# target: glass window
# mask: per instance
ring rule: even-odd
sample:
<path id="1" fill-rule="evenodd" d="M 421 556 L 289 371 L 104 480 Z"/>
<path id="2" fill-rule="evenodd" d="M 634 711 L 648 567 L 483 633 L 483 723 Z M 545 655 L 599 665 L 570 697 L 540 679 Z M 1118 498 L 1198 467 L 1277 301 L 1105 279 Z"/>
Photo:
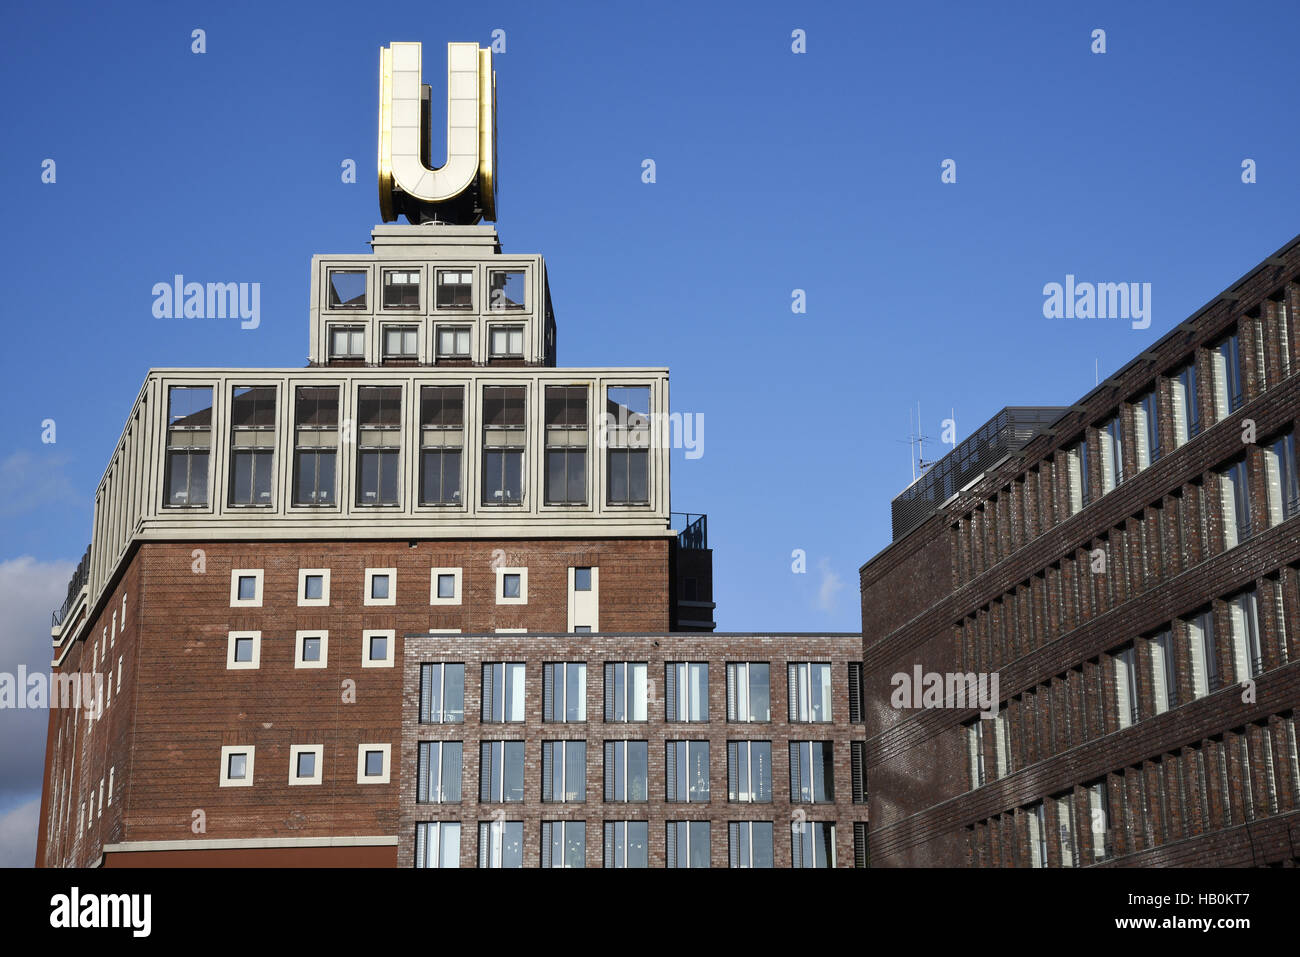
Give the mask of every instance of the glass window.
<path id="1" fill-rule="evenodd" d="M 1294 433 L 1289 432 L 1264 448 L 1264 461 L 1265 465 L 1269 523 L 1271 527 L 1300 514 L 1300 477 L 1297 472 L 1295 440 Z"/>
<path id="2" fill-rule="evenodd" d="M 260 506 L 269 507 L 272 503 L 272 481 L 275 440 L 275 413 L 276 391 L 274 386 L 234 387 L 232 395 L 231 420 L 231 465 L 229 503 L 233 506 Z"/>
<path id="3" fill-rule="evenodd" d="M 604 799 L 608 802 L 643 802 L 648 800 L 648 741 L 606 741 L 604 747 Z"/>
<path id="4" fill-rule="evenodd" d="M 730 741 L 728 745 L 728 801 L 733 802 L 745 802 L 768 803 L 772 801 L 772 778 L 771 743 L 767 741 Z"/>
<path id="5" fill-rule="evenodd" d="M 525 720 L 524 700 L 525 680 L 525 665 L 521 663 L 483 663 L 483 683 L 481 720 L 485 722 L 521 722 Z"/>
<path id="6" fill-rule="evenodd" d="M 462 760 L 462 742 L 456 741 L 436 742 L 419 742 L 417 773 L 417 803 L 457 803 L 461 801 Z"/>
<path id="7" fill-rule="evenodd" d="M 829 803 L 834 801 L 833 743 L 829 741 L 790 741 L 789 746 L 791 773 L 791 785 L 790 798 L 792 803 Z"/>
<path id="8" fill-rule="evenodd" d="M 238 599 L 241 601 L 255 601 L 257 598 L 257 576 L 253 575 L 242 575 L 238 577 L 237 588 Z"/>
<path id="9" fill-rule="evenodd" d="M 1118 413 L 1099 427 L 1098 434 L 1102 471 L 1102 494 L 1108 493 L 1124 481 L 1123 456 L 1123 435 L 1120 416 Z"/>
<path id="10" fill-rule="evenodd" d="M 330 358 L 335 359 L 344 359 L 359 360 L 364 358 L 365 352 L 365 332 L 364 327 L 335 325 L 330 325 Z"/>
<path id="11" fill-rule="evenodd" d="M 591 567 L 578 567 L 574 569 L 574 587 L 575 591 L 591 591 Z"/>
<path id="12" fill-rule="evenodd" d="M 644 821 L 607 821 L 604 825 L 604 866 L 608 868 L 649 868 L 648 845 L 648 823 Z"/>
<path id="13" fill-rule="evenodd" d="M 525 288 L 526 284 L 526 274 L 524 269 L 515 269 L 507 270 L 495 269 L 489 271 L 489 310 L 494 311 L 507 311 L 522 310 L 526 308 Z"/>
<path id="14" fill-rule="evenodd" d="M 710 864 L 710 826 L 708 821 L 671 821 L 666 823 L 666 838 L 667 848 L 666 863 L 669 868 L 708 868 Z"/>
<path id="15" fill-rule="evenodd" d="M 607 447 L 607 499 L 610 504 L 641 504 L 649 502 L 649 442 L 650 436 L 649 417 L 650 390 L 648 386 L 631 387 L 608 387 L 606 412 L 602 425 L 602 435 Z"/>
<path id="16" fill-rule="evenodd" d="M 483 391 L 484 420 L 483 437 L 483 505 L 517 505 L 523 502 L 523 462 L 526 440 L 525 387 L 486 386 Z"/>
<path id="17" fill-rule="evenodd" d="M 297 387 L 296 392 L 295 419 L 295 457 L 294 504 L 310 506 L 334 506 L 336 493 L 335 473 L 338 442 L 338 387 Z"/>
<path id="18" fill-rule="evenodd" d="M 1241 361 L 1238 334 L 1234 332 L 1219 342 L 1212 350 L 1210 354 L 1213 373 L 1213 381 L 1216 421 L 1220 421 L 1240 408 L 1243 402 Z"/>
<path id="19" fill-rule="evenodd" d="M 437 596 L 440 598 L 452 599 L 456 597 L 456 575 L 448 573 L 444 573 L 437 576 Z"/>
<path id="20" fill-rule="evenodd" d="M 165 505 L 172 507 L 191 507 L 208 505 L 208 472 L 211 441 L 212 407 L 212 387 L 171 386 L 168 391 L 168 427 L 167 432 Z"/>
<path id="21" fill-rule="evenodd" d="M 677 803 L 708 803 L 710 794 L 709 783 L 709 741 L 669 741 L 666 745 L 666 755 L 667 801 Z"/>
<path id="22" fill-rule="evenodd" d="M 472 291 L 473 287 L 473 271 L 466 269 L 441 269 L 436 272 L 437 293 L 436 304 L 438 309 L 472 309 L 473 305 Z"/>
<path id="23" fill-rule="evenodd" d="M 1241 682 L 1258 675 L 1263 671 L 1263 659 L 1260 638 L 1260 627 L 1256 592 L 1253 588 L 1239 594 L 1228 601 L 1228 608 L 1230 617 L 1233 660 L 1236 681 Z"/>
<path id="24" fill-rule="evenodd" d="M 1120 729 L 1129 727 L 1140 718 L 1135 649 L 1132 645 L 1114 655 L 1113 662 L 1117 701 L 1117 712 Z"/>
<path id="25" fill-rule="evenodd" d="M 545 741 L 542 745 L 542 798 L 544 802 L 585 802 L 586 754 L 585 741 Z"/>
<path id="26" fill-rule="evenodd" d="M 420 296 L 419 292 L 420 274 L 418 269 L 406 268 L 408 269 L 383 269 L 383 305 L 385 309 L 399 310 L 418 310 L 420 305 Z"/>
<path id="27" fill-rule="evenodd" d="M 1200 427 L 1197 371 L 1195 361 L 1191 361 L 1175 373 L 1170 382 L 1172 405 L 1175 448 L 1180 447 L 1192 438 L 1199 434 Z"/>
<path id="28" fill-rule="evenodd" d="M 523 823 L 516 821 L 479 822 L 479 868 L 522 868 L 523 864 L 522 846 L 523 842 Z"/>
<path id="29" fill-rule="evenodd" d="M 469 359 L 471 352 L 470 342 L 471 332 L 470 327 L 464 326 L 444 326 L 440 325 L 437 329 L 437 358 Z"/>
<path id="30" fill-rule="evenodd" d="M 811 663 L 788 663 L 788 689 L 789 693 L 788 720 L 792 722 L 831 722 L 832 705 L 831 686 L 831 664 Z"/>
<path id="31" fill-rule="evenodd" d="M 423 386 L 421 390 L 421 448 L 420 505 L 461 505 L 461 485 L 464 437 L 464 389 L 460 386 Z"/>
<path id="32" fill-rule="evenodd" d="M 487 803 L 519 802 L 524 800 L 524 768 L 525 744 L 521 741 L 483 741 L 480 746 L 481 768 L 480 791 L 480 802 Z"/>
<path id="33" fill-rule="evenodd" d="M 773 868 L 773 823 L 769 822 L 732 822 L 728 824 L 729 836 L 729 866 L 735 868 Z"/>
<path id="34" fill-rule="evenodd" d="M 335 310 L 365 310 L 367 305 L 366 291 L 367 275 L 366 270 L 328 269 L 329 308 Z"/>
<path id="35" fill-rule="evenodd" d="M 515 326 L 495 326 L 490 329 L 490 357 L 521 358 L 523 354 L 523 328 Z"/>
<path id="36" fill-rule="evenodd" d="M 247 773 L 247 754 L 243 753 L 231 753 L 228 757 L 228 765 L 227 778 L 233 780 L 241 780 L 245 778 Z"/>
<path id="37" fill-rule="evenodd" d="M 323 596 L 323 588 L 324 576 L 316 574 L 304 576 L 304 598 L 308 600 L 321 600 Z"/>
<path id="38" fill-rule="evenodd" d="M 421 665 L 420 723 L 460 723 L 464 721 L 464 689 L 465 667 L 464 663 L 430 663 Z"/>
<path id="39" fill-rule="evenodd" d="M 1251 513 L 1245 459 L 1235 463 L 1219 473 L 1224 540 L 1225 549 L 1234 547 L 1251 536 Z"/>
<path id="40" fill-rule="evenodd" d="M 565 868 L 580 868 L 585 866 L 585 823 L 581 821 L 544 821 L 542 825 L 542 835 L 541 858 L 542 867 Z"/>
<path id="41" fill-rule="evenodd" d="M 254 639 L 250 637 L 241 637 L 235 639 L 235 650 L 234 659 L 236 662 L 247 663 L 253 661 L 254 653 Z"/>
<path id="42" fill-rule="evenodd" d="M 587 504 L 586 468 L 589 430 L 587 408 L 587 386 L 548 386 L 545 391 L 546 469 L 545 495 L 547 504 Z"/>
<path id="43" fill-rule="evenodd" d="M 665 696 L 667 720 L 677 722 L 706 722 L 708 718 L 708 665 L 704 662 L 668 662 L 666 666 L 666 692 Z"/>
<path id="44" fill-rule="evenodd" d="M 364 773 L 366 777 L 382 776 L 384 769 L 384 752 L 377 750 L 366 750 L 364 758 Z"/>
<path id="45" fill-rule="evenodd" d="M 302 639 L 302 648 L 301 659 L 305 662 L 319 662 L 321 659 L 321 637 L 308 636 Z"/>
<path id="46" fill-rule="evenodd" d="M 360 386 L 358 390 L 358 406 L 357 429 L 358 434 L 357 495 L 356 504 L 360 506 L 395 506 L 399 504 L 400 473 L 399 464 L 401 441 L 401 386 Z"/>
<path id="47" fill-rule="evenodd" d="M 1218 690 L 1221 686 L 1212 613 L 1207 610 L 1186 621 L 1194 698 L 1200 698 Z"/>
<path id="48" fill-rule="evenodd" d="M 521 575 L 517 573 L 507 573 L 502 575 L 502 589 L 504 598 L 520 598 Z"/>
<path id="49" fill-rule="evenodd" d="M 1137 399 L 1133 405 L 1135 444 L 1138 471 L 1148 467 L 1160 459 L 1159 416 L 1156 390 L 1152 389 Z"/>
<path id="50" fill-rule="evenodd" d="M 648 696 L 647 679 L 648 664 L 644 663 L 608 662 L 605 666 L 605 721 L 613 722 L 646 721 Z"/>
<path id="51" fill-rule="evenodd" d="M 547 722 L 578 722 L 586 720 L 586 664 L 579 662 L 560 662 L 543 664 L 543 720 Z"/>
<path id="52" fill-rule="evenodd" d="M 1149 643 L 1155 698 L 1155 710 L 1158 715 L 1178 705 L 1179 701 L 1172 632 L 1168 629 L 1157 634 Z"/>
<path id="53" fill-rule="evenodd" d="M 461 826 L 459 822 L 422 822 L 416 824 L 416 868 L 458 868 L 460 863 L 460 848 Z"/>
<path id="54" fill-rule="evenodd" d="M 795 821 L 792 825 L 792 863 L 795 868 L 832 868 L 836 866 L 835 827 L 831 822 Z"/>
<path id="55" fill-rule="evenodd" d="M 314 751 L 302 751 L 297 754 L 296 768 L 296 772 L 295 776 L 299 778 L 311 778 L 315 777 L 316 755 Z"/>
<path id="56" fill-rule="evenodd" d="M 767 722 L 771 720 L 770 709 L 770 668 L 767 662 L 733 662 L 727 664 L 727 720 L 735 722 Z"/>
<path id="57" fill-rule="evenodd" d="M 413 326 L 403 326 L 385 325 L 384 330 L 384 358 L 413 359 L 418 358 L 418 328 Z"/>

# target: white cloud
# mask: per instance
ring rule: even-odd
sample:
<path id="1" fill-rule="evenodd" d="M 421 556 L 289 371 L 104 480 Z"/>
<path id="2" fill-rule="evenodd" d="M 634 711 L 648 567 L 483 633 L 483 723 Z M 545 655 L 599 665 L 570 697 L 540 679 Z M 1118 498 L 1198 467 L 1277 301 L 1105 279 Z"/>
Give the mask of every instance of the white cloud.
<path id="1" fill-rule="evenodd" d="M 19 665 L 25 665 L 30 673 L 36 670 L 48 672 L 51 658 L 50 613 L 63 603 L 68 583 L 77 563 L 69 561 L 40 562 L 29 555 L 0 562 L 0 671 L 16 675 Z M 13 799 L 20 795 L 41 791 L 48 710 L 5 709 L 0 711 L 0 799 Z"/>
<path id="2" fill-rule="evenodd" d="M 36 849 L 40 802 L 39 797 L 17 806 L 0 816 L 0 868 L 33 867 Z"/>
<path id="3" fill-rule="evenodd" d="M 824 612 L 828 613 L 834 611 L 837 595 L 845 586 L 844 580 L 830 567 L 829 559 L 823 558 L 818 563 L 818 571 L 820 575 L 817 597 L 817 606 Z"/>

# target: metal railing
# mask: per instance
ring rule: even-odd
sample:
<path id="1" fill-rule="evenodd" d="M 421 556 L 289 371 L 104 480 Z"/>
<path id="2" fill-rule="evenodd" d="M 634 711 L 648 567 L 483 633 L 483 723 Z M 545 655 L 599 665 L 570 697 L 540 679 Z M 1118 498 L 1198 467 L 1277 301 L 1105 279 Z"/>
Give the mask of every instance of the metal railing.
<path id="1" fill-rule="evenodd" d="M 69 582 L 65 600 L 62 606 L 52 613 L 52 627 L 57 627 L 62 624 L 71 610 L 88 579 L 90 563 L 90 554 L 91 546 L 88 545 L 80 561 Z"/>
<path id="2" fill-rule="evenodd" d="M 673 512 L 670 517 L 673 522 L 673 528 L 679 528 L 676 520 L 679 516 L 684 520 L 678 532 L 678 539 L 679 547 L 683 549 L 704 550 L 708 548 L 707 537 L 707 514 L 681 513 Z"/>

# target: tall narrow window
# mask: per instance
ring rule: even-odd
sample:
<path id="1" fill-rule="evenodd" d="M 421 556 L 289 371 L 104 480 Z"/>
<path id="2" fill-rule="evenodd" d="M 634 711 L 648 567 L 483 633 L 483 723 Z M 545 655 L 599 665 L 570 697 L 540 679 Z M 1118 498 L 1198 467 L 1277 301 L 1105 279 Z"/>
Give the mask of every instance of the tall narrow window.
<path id="1" fill-rule="evenodd" d="M 586 479 L 588 436 L 587 386 L 548 386 L 545 391 L 546 461 L 545 497 L 548 504 L 585 504 L 587 500 Z"/>
<path id="2" fill-rule="evenodd" d="M 523 868 L 523 822 L 515 821 L 494 820 L 479 822 L 479 868 Z"/>
<path id="3" fill-rule="evenodd" d="M 581 722 L 586 720 L 586 664 L 581 662 L 559 662 L 543 664 L 543 720 L 547 722 Z"/>
<path id="4" fill-rule="evenodd" d="M 1198 387 L 1196 364 L 1194 360 L 1176 372 L 1170 379 L 1175 449 L 1199 434 L 1200 427 Z"/>
<path id="5" fill-rule="evenodd" d="M 1300 514 L 1300 476 L 1297 472 L 1295 434 L 1289 432 L 1264 448 L 1269 523 L 1271 527 Z"/>
<path id="6" fill-rule="evenodd" d="M 484 505 L 520 505 L 523 500 L 523 464 L 526 441 L 525 387 L 520 386 L 486 386 L 483 391 L 484 428 L 483 437 L 483 479 L 482 500 Z"/>
<path id="7" fill-rule="evenodd" d="M 338 442 L 339 388 L 334 386 L 326 387 L 303 386 L 296 389 L 295 420 L 295 453 L 294 504 L 308 506 L 333 506 L 336 501 L 336 469 Z"/>
<path id="8" fill-rule="evenodd" d="M 439 742 L 435 741 L 419 743 L 417 770 L 417 803 L 456 803 L 461 801 L 462 758 L 462 742 L 456 741 Z"/>
<path id="9" fill-rule="evenodd" d="M 708 821 L 669 821 L 666 825 L 666 865 L 670 868 L 708 868 L 710 864 L 710 826 Z"/>
<path id="10" fill-rule="evenodd" d="M 543 821 L 542 826 L 541 863 L 542 868 L 581 868 L 585 866 L 585 821 Z"/>
<path id="11" fill-rule="evenodd" d="M 830 722 L 832 718 L 831 664 L 811 663 L 788 663 L 788 719 L 792 722 Z"/>
<path id="12" fill-rule="evenodd" d="M 1124 481 L 1121 417 L 1118 413 L 1103 424 L 1098 431 L 1101 462 L 1102 494 L 1108 493 Z"/>
<path id="13" fill-rule="evenodd" d="M 1103 860 L 1111 854 L 1112 838 L 1110 828 L 1110 808 L 1107 782 L 1100 780 L 1087 787 L 1090 816 L 1090 829 L 1094 860 Z"/>
<path id="14" fill-rule="evenodd" d="M 420 306 L 420 273 L 418 269 L 405 268 L 407 269 L 383 269 L 383 305 L 386 310 L 418 310 Z"/>
<path id="15" fill-rule="evenodd" d="M 421 424 L 420 505 L 461 505 L 462 456 L 464 441 L 464 389 L 460 386 L 423 386 L 420 394 Z"/>
<path id="16" fill-rule="evenodd" d="M 521 741 L 483 741 L 480 745 L 480 803 L 520 802 L 524 800 L 524 776 L 525 744 Z"/>
<path id="17" fill-rule="evenodd" d="M 1195 698 L 1199 698 L 1219 689 L 1221 685 L 1212 612 L 1207 610 L 1186 621 L 1189 641 L 1189 654 L 1192 676 L 1193 694 Z"/>
<path id="18" fill-rule="evenodd" d="M 734 722 L 767 722 L 771 721 L 770 708 L 770 668 L 767 662 L 733 662 L 727 664 L 727 720 Z"/>
<path id="19" fill-rule="evenodd" d="M 422 822 L 416 824 L 416 868 L 458 868 L 460 861 L 460 848 L 461 826 L 459 822 Z"/>
<path id="20" fill-rule="evenodd" d="M 602 427 L 602 436 L 607 448 L 607 496 L 609 504 L 640 504 L 649 502 L 649 446 L 650 435 L 649 418 L 650 390 L 648 386 L 608 387 L 606 412 Z"/>
<path id="21" fill-rule="evenodd" d="M 647 680 L 648 665 L 644 663 L 618 662 L 606 662 L 604 671 L 605 722 L 638 722 L 647 720 L 648 691 Z"/>
<path id="22" fill-rule="evenodd" d="M 1227 602 L 1231 624 L 1231 638 L 1235 681 L 1242 682 L 1261 673 L 1263 666 L 1257 595 L 1253 588 L 1234 596 Z"/>
<path id="23" fill-rule="evenodd" d="M 708 664 L 704 662 L 667 662 L 666 667 L 666 685 L 665 690 L 666 720 L 673 722 L 708 722 Z"/>
<path id="24" fill-rule="evenodd" d="M 709 741 L 668 741 L 666 745 L 666 800 L 675 803 L 708 803 L 710 794 L 709 781 Z"/>
<path id="25" fill-rule="evenodd" d="M 586 741 L 543 741 L 542 746 L 542 799 L 546 802 L 582 802 L 586 800 L 585 782 L 586 774 Z"/>
<path id="26" fill-rule="evenodd" d="M 644 802 L 648 800 L 648 741 L 606 741 L 604 745 L 604 798 L 606 802 Z"/>
<path id="27" fill-rule="evenodd" d="M 1238 334 L 1234 332 L 1219 342 L 1212 350 L 1210 354 L 1213 372 L 1213 390 L 1215 405 L 1216 421 L 1220 421 L 1237 410 L 1243 403 L 1242 378 Z"/>
<path id="28" fill-rule="evenodd" d="M 789 752 L 791 774 L 790 797 L 791 803 L 829 803 L 834 801 L 834 782 L 833 741 L 790 741 Z"/>
<path id="29" fill-rule="evenodd" d="M 1219 473 L 1225 549 L 1234 547 L 1251 536 L 1251 513 L 1245 459 L 1235 463 Z"/>
<path id="30" fill-rule="evenodd" d="M 1277 344 L 1278 359 L 1282 378 L 1289 377 L 1291 370 L 1291 352 L 1293 348 L 1290 326 L 1291 317 L 1288 312 L 1288 304 L 1284 294 L 1273 301 L 1275 321 L 1275 335 L 1272 340 Z"/>
<path id="31" fill-rule="evenodd" d="M 208 480 L 212 417 L 212 387 L 171 386 L 168 398 L 167 460 L 165 504 L 172 507 L 186 507 L 205 506 L 208 501 Z"/>
<path id="32" fill-rule="evenodd" d="M 773 864 L 773 822 L 746 822 L 730 822 L 728 826 L 729 840 L 729 866 L 735 868 L 771 868 Z"/>
<path id="33" fill-rule="evenodd" d="M 970 788 L 975 789 L 984 785 L 987 780 L 985 768 L 983 732 L 983 719 L 977 719 L 965 726 L 964 731 L 967 745 Z"/>
<path id="34" fill-rule="evenodd" d="M 772 801 L 772 780 L 771 743 L 766 741 L 745 741 L 728 741 L 728 801 L 744 803 L 768 803 Z"/>
<path id="35" fill-rule="evenodd" d="M 816 822 L 803 820 L 794 822 L 791 829 L 792 837 L 792 865 L 796 868 L 834 868 L 836 864 L 835 827 L 831 822 Z"/>
<path id="36" fill-rule="evenodd" d="M 609 868 L 649 868 L 648 843 L 648 823 L 644 821 L 607 821 L 604 825 L 604 867 Z"/>
<path id="37" fill-rule="evenodd" d="M 1118 719 L 1120 730 L 1129 727 L 1139 719 L 1138 687 L 1137 680 L 1135 647 L 1129 646 L 1114 656 L 1113 661 L 1116 690 Z"/>
<path id="38" fill-rule="evenodd" d="M 1067 489 L 1071 514 L 1075 514 L 1088 504 L 1091 499 L 1087 442 L 1086 437 L 1065 450 Z"/>
<path id="39" fill-rule="evenodd" d="M 525 720 L 525 665 L 521 663 L 484 663 L 482 667 L 481 720 L 485 722 L 521 722 Z"/>
<path id="40" fill-rule="evenodd" d="M 465 667 L 463 663 L 429 663 L 421 665 L 420 707 L 420 723 L 462 723 L 464 719 L 464 689 Z"/>
<path id="41" fill-rule="evenodd" d="M 1159 416 L 1157 398 L 1157 392 L 1153 389 L 1135 400 L 1133 407 L 1135 446 L 1137 460 L 1136 465 L 1139 471 L 1155 463 L 1160 457 Z"/>
<path id="42" fill-rule="evenodd" d="M 399 463 L 401 440 L 401 386 L 359 386 L 358 391 L 356 505 L 361 506 L 395 506 L 399 504 L 400 475 Z"/>
<path id="43" fill-rule="evenodd" d="M 232 506 L 257 506 L 268 507 L 272 505 L 272 478 L 275 441 L 276 391 L 274 386 L 234 387 L 232 395 L 231 420 L 231 464 L 229 502 Z"/>
<path id="44" fill-rule="evenodd" d="M 1047 853 L 1046 848 L 1047 828 L 1044 802 L 1039 802 L 1033 806 L 1027 809 L 1027 821 L 1029 837 L 1030 866 L 1034 868 L 1043 868 L 1047 866 Z"/>
<path id="45" fill-rule="evenodd" d="M 1149 641 L 1152 671 L 1152 681 L 1155 694 L 1155 712 L 1160 714 L 1179 705 L 1177 681 L 1172 632 L 1166 628 Z"/>

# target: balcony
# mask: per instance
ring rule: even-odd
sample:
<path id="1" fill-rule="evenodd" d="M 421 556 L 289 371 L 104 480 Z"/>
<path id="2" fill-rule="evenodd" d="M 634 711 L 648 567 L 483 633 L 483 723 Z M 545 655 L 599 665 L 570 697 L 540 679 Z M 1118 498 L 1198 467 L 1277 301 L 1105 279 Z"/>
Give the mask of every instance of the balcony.
<path id="1" fill-rule="evenodd" d="M 670 516 L 671 527 L 678 531 L 678 547 L 684 550 L 708 550 L 707 533 L 707 514 L 679 513 L 673 512 Z"/>
<path id="2" fill-rule="evenodd" d="M 60 608 L 52 613 L 52 628 L 57 628 L 61 626 L 72 609 L 88 579 L 90 559 L 90 546 L 88 545 L 69 583 L 64 603 Z"/>

